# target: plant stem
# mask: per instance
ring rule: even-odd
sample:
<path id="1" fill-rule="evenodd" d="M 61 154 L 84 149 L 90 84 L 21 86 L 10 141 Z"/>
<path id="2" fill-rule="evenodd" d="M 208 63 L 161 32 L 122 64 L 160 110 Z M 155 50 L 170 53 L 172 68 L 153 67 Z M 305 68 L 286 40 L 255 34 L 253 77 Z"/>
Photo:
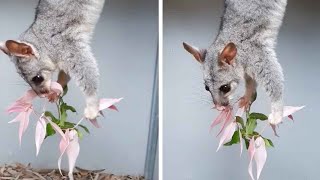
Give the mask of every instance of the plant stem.
<path id="1" fill-rule="evenodd" d="M 60 104 L 60 98 L 57 103 L 56 101 L 57 110 L 58 108 L 59 119 L 60 121 L 61 117 Z"/>

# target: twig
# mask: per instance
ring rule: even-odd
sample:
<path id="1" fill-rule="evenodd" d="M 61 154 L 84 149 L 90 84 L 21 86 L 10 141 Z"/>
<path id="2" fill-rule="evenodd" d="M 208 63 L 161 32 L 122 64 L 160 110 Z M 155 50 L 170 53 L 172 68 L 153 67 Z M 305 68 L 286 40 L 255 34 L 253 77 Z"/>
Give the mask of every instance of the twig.
<path id="1" fill-rule="evenodd" d="M 40 178 L 40 179 L 45 180 L 46 180 L 43 176 L 38 173 L 28 169 L 25 171 L 30 172 L 34 174 Z"/>
<path id="2" fill-rule="evenodd" d="M 101 174 L 97 173 L 94 179 L 94 180 L 98 180 L 98 179 L 100 175 Z"/>

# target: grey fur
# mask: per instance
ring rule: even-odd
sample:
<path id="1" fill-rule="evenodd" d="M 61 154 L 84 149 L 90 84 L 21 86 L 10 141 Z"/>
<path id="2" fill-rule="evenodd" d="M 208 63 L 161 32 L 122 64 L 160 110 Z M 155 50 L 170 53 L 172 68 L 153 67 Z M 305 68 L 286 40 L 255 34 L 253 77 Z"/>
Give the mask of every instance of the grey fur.
<path id="1" fill-rule="evenodd" d="M 11 59 L 15 64 L 18 72 L 30 85 L 37 93 L 42 88 L 47 88 L 48 84 L 51 80 L 52 73 L 57 70 L 62 70 L 72 77 L 83 92 L 86 98 L 87 106 L 85 110 L 85 116 L 90 119 L 96 118 L 98 114 L 98 95 L 99 73 L 96 61 L 91 51 L 90 42 L 93 31 L 102 10 L 105 0 L 40 0 L 36 9 L 36 13 L 34 21 L 30 27 L 19 37 L 19 41 L 27 44 L 33 47 L 35 55 L 32 59 L 14 56 L 11 55 Z M 45 79 L 44 83 L 38 86 L 34 84 L 31 80 L 36 74 L 41 74 Z"/>
<path id="2" fill-rule="evenodd" d="M 246 79 L 246 93 L 244 97 L 249 98 L 256 90 L 256 83 L 263 85 L 267 93 L 271 100 L 271 105 L 272 117 L 270 117 L 270 123 L 275 124 L 279 123 L 282 119 L 283 111 L 283 101 L 284 79 L 281 67 L 277 60 L 275 48 L 277 37 L 285 12 L 287 0 L 225 0 L 225 6 L 224 13 L 222 18 L 219 32 L 214 42 L 205 52 L 207 53 L 201 55 L 204 59 L 203 65 L 204 79 L 206 84 L 209 88 L 215 103 L 219 105 L 225 105 L 229 104 L 230 96 L 235 90 L 240 80 Z M 229 42 L 233 42 L 237 48 L 237 53 L 234 64 L 223 67 L 220 66 L 218 56 L 224 48 Z M 225 84 L 232 84 L 230 93 L 224 94 L 218 88 Z"/>

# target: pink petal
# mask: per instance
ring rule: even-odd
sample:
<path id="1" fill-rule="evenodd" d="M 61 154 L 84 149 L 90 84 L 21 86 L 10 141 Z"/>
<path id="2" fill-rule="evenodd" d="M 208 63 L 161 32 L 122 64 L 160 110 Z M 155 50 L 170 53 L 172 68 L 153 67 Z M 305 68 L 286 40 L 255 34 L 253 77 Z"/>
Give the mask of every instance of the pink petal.
<path id="1" fill-rule="evenodd" d="M 33 110 L 32 109 L 28 109 L 26 113 L 24 127 L 24 132 L 25 132 L 29 124 L 29 122 L 30 116 Z"/>
<path id="2" fill-rule="evenodd" d="M 35 136 L 36 151 L 36 155 L 38 155 L 40 150 L 40 148 L 44 140 L 46 133 L 46 126 L 47 124 L 44 118 L 42 117 L 41 116 L 37 123 L 36 127 Z"/>
<path id="3" fill-rule="evenodd" d="M 233 122 L 229 124 L 224 130 L 220 139 L 220 141 L 218 147 L 216 151 L 217 151 L 221 148 L 222 144 L 223 144 L 231 140 L 234 133 L 236 129 L 237 125 L 235 122 Z"/>
<path id="4" fill-rule="evenodd" d="M 46 117 L 45 119 L 50 123 L 53 129 L 61 135 L 61 137 L 65 139 L 65 135 L 59 126 L 50 120 L 50 118 Z"/>
<path id="5" fill-rule="evenodd" d="M 210 126 L 210 129 L 212 129 L 217 125 L 224 121 L 225 117 L 226 119 L 227 111 L 221 111 L 221 112 L 218 116 L 212 123 Z"/>
<path id="6" fill-rule="evenodd" d="M 31 103 L 33 99 L 37 97 L 37 94 L 31 89 L 27 91 L 22 97 L 17 100 L 18 102 Z"/>
<path id="7" fill-rule="evenodd" d="M 20 147 L 22 142 L 22 137 L 25 131 L 25 127 L 26 121 L 25 123 L 26 119 L 26 112 L 22 112 L 22 116 L 19 127 L 19 141 Z"/>
<path id="8" fill-rule="evenodd" d="M 242 117 L 244 113 L 245 109 L 243 106 L 242 108 L 238 108 L 238 109 L 235 115 L 236 116 Z"/>
<path id="9" fill-rule="evenodd" d="M 240 145 L 240 157 L 242 155 L 243 149 L 242 135 L 241 130 L 240 132 L 240 128 L 237 130 L 239 131 Z"/>
<path id="10" fill-rule="evenodd" d="M 101 99 L 100 102 L 99 109 L 100 111 L 108 108 L 114 109 L 116 108 L 112 107 L 114 104 L 119 102 L 124 98 L 121 98 L 117 99 Z"/>
<path id="11" fill-rule="evenodd" d="M 16 122 L 20 122 L 19 129 L 19 143 L 21 146 L 22 137 L 24 129 L 24 125 L 23 122 L 24 124 L 25 114 L 27 112 L 22 112 L 18 114 L 16 118 L 9 122 L 10 123 Z"/>
<path id="12" fill-rule="evenodd" d="M 18 114 L 16 118 L 9 122 L 10 123 L 16 122 L 20 122 L 19 129 L 19 143 L 21 146 L 22 138 L 22 137 L 28 126 L 29 122 L 29 117 L 32 111 L 32 109 L 28 109 L 27 111 L 22 112 Z"/>
<path id="13" fill-rule="evenodd" d="M 73 176 L 73 170 L 75 166 L 76 161 L 80 151 L 80 145 L 79 145 L 77 132 L 75 130 L 71 130 L 69 134 L 70 138 L 70 141 L 69 145 L 66 150 L 69 162 L 69 178 Z"/>
<path id="14" fill-rule="evenodd" d="M 115 105 L 113 105 L 108 108 L 116 111 L 119 111 Z"/>
<path id="15" fill-rule="evenodd" d="M 225 128 L 233 119 L 232 115 L 232 111 L 233 110 L 229 109 L 228 108 L 226 118 L 223 125 L 220 130 L 218 134 L 216 135 L 219 136 Z"/>
<path id="16" fill-rule="evenodd" d="M 102 127 L 98 124 L 97 119 L 90 120 L 90 121 L 96 128 L 100 128 Z"/>
<path id="17" fill-rule="evenodd" d="M 252 180 L 254 180 L 252 169 L 252 163 L 255 153 L 255 149 L 256 151 L 255 146 L 255 141 L 253 136 L 252 139 L 250 141 L 248 151 L 250 160 L 249 162 L 248 171 L 250 176 Z"/>
<path id="18" fill-rule="evenodd" d="M 257 147 L 254 154 L 254 158 L 256 163 L 257 171 L 257 180 L 259 179 L 261 172 L 265 164 L 267 158 L 267 154 L 266 150 L 265 143 L 262 137 L 258 137 L 255 142 L 256 147 Z"/>
<path id="19" fill-rule="evenodd" d="M 290 106 L 284 106 L 283 113 L 283 117 L 285 117 L 289 116 L 298 111 L 304 108 L 305 106 L 296 107 Z"/>
<path id="20" fill-rule="evenodd" d="M 23 120 L 24 118 L 24 113 L 26 112 L 22 112 L 20 113 L 15 117 L 17 118 L 15 118 L 11 121 L 7 122 L 10 123 L 19 122 Z"/>
<path id="21" fill-rule="evenodd" d="M 16 103 L 12 105 L 6 109 L 6 112 L 10 114 L 11 113 L 16 112 L 20 112 L 24 111 L 32 106 L 30 105 L 32 104 L 26 103 Z"/>
<path id="22" fill-rule="evenodd" d="M 51 91 L 55 93 L 60 94 L 63 92 L 63 88 L 62 87 L 59 83 L 55 82 L 51 82 L 51 86 L 50 87 Z"/>
<path id="23" fill-rule="evenodd" d="M 38 95 L 32 90 L 28 90 L 24 95 L 17 100 L 11 105 L 6 109 L 7 114 L 8 113 L 17 112 L 25 111 L 26 109 L 31 107 L 33 105 L 31 104 L 32 100 Z"/>
<path id="24" fill-rule="evenodd" d="M 69 128 L 68 130 L 67 128 L 66 133 L 61 139 L 59 144 L 60 156 L 58 160 L 58 168 L 61 175 L 62 175 L 61 168 L 61 162 L 63 155 L 67 149 L 69 145 Z"/>

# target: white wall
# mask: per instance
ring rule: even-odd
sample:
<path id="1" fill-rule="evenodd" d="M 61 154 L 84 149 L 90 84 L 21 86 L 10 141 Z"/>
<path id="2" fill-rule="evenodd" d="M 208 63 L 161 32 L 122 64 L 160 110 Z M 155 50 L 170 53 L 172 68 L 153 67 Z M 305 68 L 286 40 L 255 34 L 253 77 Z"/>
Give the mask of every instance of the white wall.
<path id="1" fill-rule="evenodd" d="M 105 168 L 110 172 L 118 174 L 143 174 L 146 151 L 151 104 L 151 100 L 156 57 L 157 39 L 157 6 L 158 2 L 154 0 L 107 0 L 102 16 L 97 26 L 92 45 L 94 53 L 98 61 L 101 74 L 101 84 L 100 93 L 102 98 L 122 97 L 126 98 L 118 104 L 119 113 L 114 112 L 106 113 L 106 118 L 100 118 L 100 122 L 104 127 L 100 129 L 96 129 L 88 123 L 84 123 L 90 128 L 92 133 L 85 136 L 81 143 L 81 150 L 77 165 L 84 168 L 93 169 Z M 18 124 L 6 124 L 15 116 L 9 116 L 3 112 L 6 107 L 24 93 L 29 88 L 17 74 L 13 65 L 4 54 L 0 54 L 0 81 L 2 85 L 0 92 L 0 105 L 1 113 L 0 130 L 1 134 L 0 139 L 1 146 L 0 151 L 0 163 L 10 163 L 14 162 L 31 163 L 36 167 L 50 168 L 57 168 L 58 148 L 58 138 L 50 138 L 44 142 L 38 158 L 35 157 L 34 135 L 35 117 L 31 121 L 30 126 L 25 135 L 20 149 L 18 143 Z M 1 22 L 0 35 L 0 40 L 14 39 L 32 23 L 37 0 L 1 0 L 0 5 L 0 18 Z M 82 113 L 84 106 L 84 100 L 80 91 L 72 81 L 66 101 L 73 105 Z M 65 159 L 64 165 L 68 164 Z"/>
<path id="2" fill-rule="evenodd" d="M 164 146 L 164 180 L 219 180 L 250 179 L 247 172 L 248 160 L 247 152 L 239 159 L 239 146 L 228 148 L 222 148 L 217 154 L 215 151 L 219 140 L 215 136 L 217 129 L 213 134 L 209 134 L 209 126 L 211 122 L 217 115 L 217 111 L 212 110 L 209 96 L 204 89 L 202 74 L 200 67 L 190 54 L 185 51 L 182 46 L 183 41 L 189 42 L 200 47 L 207 47 L 213 40 L 217 32 L 223 7 L 223 0 L 201 0 L 197 1 L 191 0 L 180 1 L 176 0 L 164 0 L 164 7 Z M 319 179 L 318 170 L 320 159 L 318 137 L 320 122 L 318 118 L 320 93 L 319 79 L 319 56 L 320 26 L 319 21 L 320 15 L 319 11 L 320 5 L 318 1 L 310 1 L 289 0 L 287 12 L 280 34 L 277 49 L 279 60 L 283 67 L 286 80 L 285 85 L 285 102 L 289 105 L 307 105 L 306 109 L 296 114 L 294 123 L 288 122 L 282 125 L 279 132 L 281 137 L 276 139 L 268 129 L 265 135 L 274 139 L 275 147 L 268 150 L 268 159 L 260 179 L 282 180 L 286 179 L 297 180 L 308 179 L 312 180 Z M 270 113 L 269 101 L 261 88 L 258 93 L 258 100 L 252 108 L 258 112 Z"/>

